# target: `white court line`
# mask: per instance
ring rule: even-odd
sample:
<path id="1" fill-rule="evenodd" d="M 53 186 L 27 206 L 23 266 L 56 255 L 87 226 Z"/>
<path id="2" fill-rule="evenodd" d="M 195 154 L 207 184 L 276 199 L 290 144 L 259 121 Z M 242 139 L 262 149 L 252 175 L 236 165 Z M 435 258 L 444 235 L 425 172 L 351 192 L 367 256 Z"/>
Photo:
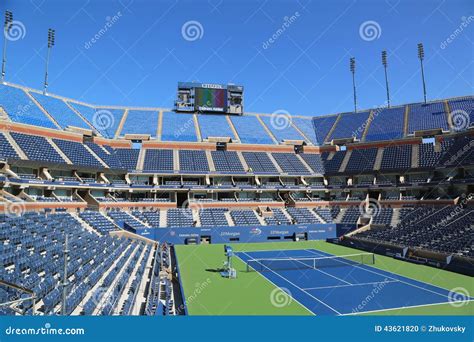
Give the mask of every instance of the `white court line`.
<path id="1" fill-rule="evenodd" d="M 301 288 L 290 281 L 276 272 L 275 272 L 264 265 L 262 263 L 262 267 L 263 266 L 276 275 L 293 286 L 309 296 L 322 304 L 331 310 L 335 312 L 339 315 L 341 315 L 341 313 L 327 304 L 316 297 L 305 291 Z M 252 257 L 245 252 L 241 252 L 250 258 Z M 259 273 L 261 272 L 256 271 Z M 264 277 L 267 279 L 269 278 Z"/>
<path id="2" fill-rule="evenodd" d="M 394 308 L 384 309 L 380 309 L 368 311 L 353 312 L 351 313 L 343 314 L 343 316 L 348 316 L 362 314 L 379 312 L 386 311 L 391 311 L 403 309 L 417 308 L 420 307 L 427 307 L 431 306 L 440 305 L 450 304 L 463 302 L 462 300 L 460 301 L 452 301 L 435 303 L 416 305 L 410 306 L 406 306 Z M 468 300 L 464 303 L 473 302 L 474 300 Z"/>
<path id="3" fill-rule="evenodd" d="M 436 294 L 445 298 L 449 298 L 449 297 L 445 295 L 429 289 L 424 288 L 420 286 L 398 279 L 383 274 L 372 270 L 355 265 L 352 265 L 341 260 L 337 260 L 340 262 L 359 269 L 385 277 L 386 279 L 390 279 L 395 280 L 401 283 L 427 291 Z M 447 289 L 443 289 L 443 288 L 426 283 L 418 280 L 403 276 L 404 275 L 400 275 L 398 276 L 403 277 L 432 286 L 437 287 L 446 291 L 448 291 Z M 363 265 L 369 268 L 373 268 L 373 267 L 365 265 Z M 393 273 L 388 271 L 384 271 L 391 274 L 395 274 Z M 320 255 L 317 253 L 312 253 L 318 255 Z"/>
<path id="4" fill-rule="evenodd" d="M 327 275 L 336 279 L 348 285 L 345 286 L 350 286 L 355 285 L 343 279 L 330 274 L 330 273 L 325 272 L 317 268 L 312 268 L 315 270 Z"/>
<path id="5" fill-rule="evenodd" d="M 259 272 L 257 271 L 255 272 L 259 274 L 259 275 L 267 281 L 274 285 L 275 287 L 276 288 L 280 288 L 281 290 L 281 287 L 277 285 L 269 279 Z M 293 297 L 291 298 L 296 301 L 298 303 L 305 309 L 310 313 L 313 315 L 315 315 L 316 314 L 300 302 Z M 245 264 L 246 263 L 239 255 L 235 255 Z M 245 254 L 247 254 L 244 252 L 239 252 Z"/>
<path id="6" fill-rule="evenodd" d="M 326 289 L 344 287 L 358 286 L 369 285 L 383 284 L 390 283 L 395 283 L 399 281 L 397 280 L 393 280 L 389 281 L 372 282 L 362 283 L 358 283 L 347 285 L 340 285 L 328 286 L 309 288 L 304 288 L 304 290 L 311 290 Z"/>

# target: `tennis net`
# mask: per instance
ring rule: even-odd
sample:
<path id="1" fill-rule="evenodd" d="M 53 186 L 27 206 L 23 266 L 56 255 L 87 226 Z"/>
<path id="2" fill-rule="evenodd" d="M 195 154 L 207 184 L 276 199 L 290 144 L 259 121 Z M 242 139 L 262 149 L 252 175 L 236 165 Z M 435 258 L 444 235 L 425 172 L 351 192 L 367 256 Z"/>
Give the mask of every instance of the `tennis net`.
<path id="1" fill-rule="evenodd" d="M 353 254 L 337 256 L 311 257 L 300 257 L 294 258 L 290 257 L 280 258 L 266 258 L 250 259 L 246 261 L 247 268 L 247 272 L 252 271 L 290 270 L 297 269 L 315 269 L 329 267 L 335 267 L 355 265 L 371 265 L 375 264 L 375 255 L 372 253 L 360 253 L 356 254 Z"/>

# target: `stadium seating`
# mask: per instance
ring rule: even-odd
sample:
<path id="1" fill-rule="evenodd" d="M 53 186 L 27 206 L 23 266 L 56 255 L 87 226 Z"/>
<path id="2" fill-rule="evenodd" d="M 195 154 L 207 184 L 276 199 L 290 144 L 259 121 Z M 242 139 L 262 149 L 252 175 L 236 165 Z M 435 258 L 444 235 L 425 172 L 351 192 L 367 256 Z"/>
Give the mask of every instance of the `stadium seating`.
<path id="1" fill-rule="evenodd" d="M 170 227 L 191 227 L 195 225 L 193 217 L 192 210 L 190 209 L 178 208 L 174 208 L 176 209 L 169 209 L 167 212 L 167 226 Z"/>
<path id="2" fill-rule="evenodd" d="M 260 225 L 260 223 L 254 211 L 252 210 L 231 210 L 230 214 L 236 226 L 245 226 Z"/>
<path id="3" fill-rule="evenodd" d="M 408 128 L 408 133 L 410 134 L 416 131 L 433 129 L 440 128 L 446 131 L 450 130 L 448 127 L 447 116 L 443 102 L 435 102 L 437 103 L 419 104 L 415 104 L 409 105 Z"/>
<path id="4" fill-rule="evenodd" d="M 375 161 L 377 154 L 378 148 L 371 148 L 367 149 L 356 149 L 352 150 L 348 163 L 345 169 L 345 171 L 349 172 L 353 172 L 372 171 Z"/>
<path id="5" fill-rule="evenodd" d="M 70 141 L 57 139 L 53 139 L 53 141 L 62 151 L 68 158 L 72 162 L 77 165 L 81 165 L 93 167 L 102 168 L 103 166 L 101 162 L 90 153 L 85 146 L 81 143 Z"/>
<path id="6" fill-rule="evenodd" d="M 305 140 L 303 136 L 292 126 L 292 119 L 284 115 L 280 117 L 277 115 L 267 116 L 261 115 L 260 118 L 262 121 L 271 132 L 279 143 L 285 140 Z"/>
<path id="7" fill-rule="evenodd" d="M 162 133 L 161 140 L 166 141 L 196 142 L 198 139 L 196 133 L 194 121 L 194 115 L 190 114 L 178 114 L 174 112 L 164 112 L 163 115 L 162 129 Z"/>
<path id="8" fill-rule="evenodd" d="M 14 122 L 54 129 L 56 126 L 51 120 L 22 89 L 1 84 L 0 85 L 0 103 L 10 119 Z"/>
<path id="9" fill-rule="evenodd" d="M 136 149 L 125 149 L 119 148 L 121 149 L 116 149 L 112 150 L 112 152 L 117 159 L 119 160 L 121 165 L 125 168 L 129 170 L 136 170 L 140 150 Z"/>
<path id="10" fill-rule="evenodd" d="M 53 147 L 45 138 L 40 136 L 28 135 L 20 133 L 12 132 L 11 135 L 16 142 L 25 153 L 29 160 L 42 161 L 62 164 L 66 162 Z"/>
<path id="11" fill-rule="evenodd" d="M 204 173 L 209 171 L 209 166 L 205 151 L 195 150 L 179 150 L 179 157 L 180 171 L 185 172 L 189 172 L 193 173 L 195 172 L 200 173 Z"/>
<path id="12" fill-rule="evenodd" d="M 158 112 L 154 111 L 146 110 L 129 110 L 127 113 L 127 117 L 125 121 L 122 129 L 120 133 L 121 136 L 125 136 L 127 134 L 147 134 L 154 138 L 157 134 L 158 124 Z"/>
<path id="13" fill-rule="evenodd" d="M 72 126 L 87 129 L 92 128 L 77 114 L 61 99 L 33 92 L 30 92 L 30 95 L 35 98 L 38 102 L 54 119 L 62 128 L 67 128 L 68 126 Z"/>
<path id="14" fill-rule="evenodd" d="M 406 209 L 407 212 L 403 214 L 404 217 L 397 226 L 393 227 L 385 226 L 380 229 L 375 229 L 357 234 L 356 236 L 377 241 L 387 241 L 398 245 L 422 248 L 447 253 L 457 253 L 472 257 L 474 254 L 474 238 L 472 232 L 472 224 L 474 217 L 474 208 L 467 208 L 450 206 L 446 206 L 441 209 L 430 207 L 419 207 L 415 209 Z"/>
<path id="15" fill-rule="evenodd" d="M 404 121 L 405 105 L 400 107 L 390 108 L 380 108 L 375 110 L 374 113 L 373 118 L 371 122 L 366 136 L 364 141 L 374 141 L 398 139 L 403 138 L 404 134 Z"/>
<path id="16" fill-rule="evenodd" d="M 277 169 L 271 160 L 266 153 L 262 152 L 241 152 L 248 166 L 254 173 L 258 173 L 262 174 L 269 173 L 269 174 L 278 173 Z"/>
<path id="17" fill-rule="evenodd" d="M 333 127 L 338 117 L 339 116 L 333 115 L 332 116 L 316 117 L 313 118 L 313 123 L 316 136 L 316 140 L 319 146 L 320 145 L 324 145 L 324 144 L 329 133 Z"/>
<path id="18" fill-rule="evenodd" d="M 327 152 L 322 153 L 321 157 L 323 160 L 325 173 L 331 174 L 332 173 L 337 173 L 339 170 L 346 153 L 346 151 L 338 151 L 333 154 L 333 155 L 331 159 L 329 159 L 331 153 Z"/>
<path id="19" fill-rule="evenodd" d="M 237 117 L 231 117 L 231 120 L 236 130 L 238 135 L 241 142 L 247 144 L 274 144 L 274 142 L 265 130 L 258 120 L 256 116 L 250 115 L 244 115 Z"/>
<path id="20" fill-rule="evenodd" d="M 284 172 L 290 174 L 307 174 L 311 173 L 308 170 L 298 158 L 295 154 L 287 153 L 272 153 L 272 155 L 282 170 Z"/>
<path id="21" fill-rule="evenodd" d="M 203 114 L 197 116 L 199 124 L 202 140 L 207 139 L 210 137 L 228 137 L 234 140 L 237 140 L 227 120 L 226 116 L 218 115 Z"/>
<path id="22" fill-rule="evenodd" d="M 368 120 L 370 112 L 366 111 L 365 112 L 349 113 L 341 114 L 340 118 L 331 134 L 328 139 L 330 141 L 334 139 L 349 138 L 353 137 L 358 140 L 360 140 L 365 129 L 367 120 Z"/>
<path id="23" fill-rule="evenodd" d="M 315 173 L 324 174 L 325 172 L 324 164 L 321 158 L 321 155 L 317 154 L 302 153 L 300 155 L 303 159 L 311 168 Z"/>
<path id="24" fill-rule="evenodd" d="M 236 152 L 232 151 L 211 151 L 211 155 L 213 160 L 216 171 L 219 171 L 225 173 L 243 173 L 245 172 Z"/>
<path id="25" fill-rule="evenodd" d="M 384 148 L 383 155 L 380 168 L 383 170 L 394 169 L 407 169 L 411 167 L 412 157 L 412 145 L 401 145 L 399 146 L 390 146 Z"/>
<path id="26" fill-rule="evenodd" d="M 228 222 L 225 216 L 227 209 L 223 208 L 215 208 L 213 209 L 201 209 L 199 212 L 200 223 L 201 227 L 213 227 L 228 226 Z"/>
<path id="27" fill-rule="evenodd" d="M 0 158 L 3 159 L 19 159 L 19 157 L 9 141 L 8 141 L 3 133 L 0 133 Z"/>
<path id="28" fill-rule="evenodd" d="M 167 172 L 165 171 L 172 172 L 173 170 L 173 151 L 168 149 L 147 149 L 145 155 L 143 170 L 148 171 L 156 171 Z"/>

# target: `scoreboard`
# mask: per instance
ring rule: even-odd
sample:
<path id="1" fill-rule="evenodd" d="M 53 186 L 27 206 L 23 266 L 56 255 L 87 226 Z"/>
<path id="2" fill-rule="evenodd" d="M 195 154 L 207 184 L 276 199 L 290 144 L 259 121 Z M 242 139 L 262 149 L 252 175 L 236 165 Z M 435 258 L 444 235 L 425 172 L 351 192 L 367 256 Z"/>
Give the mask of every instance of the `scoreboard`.
<path id="1" fill-rule="evenodd" d="M 239 86 L 230 84 L 228 85 L 203 83 L 185 82 L 178 82 L 177 98 L 175 102 L 175 109 L 177 112 L 212 113 L 235 114 L 239 115 L 243 114 L 243 86 Z"/>

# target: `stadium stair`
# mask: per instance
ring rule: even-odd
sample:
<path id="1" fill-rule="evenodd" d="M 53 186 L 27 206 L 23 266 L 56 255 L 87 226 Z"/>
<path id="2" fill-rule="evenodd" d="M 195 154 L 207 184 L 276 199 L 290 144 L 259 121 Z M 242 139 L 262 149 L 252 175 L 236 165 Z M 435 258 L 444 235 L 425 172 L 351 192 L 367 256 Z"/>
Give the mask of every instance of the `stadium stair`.
<path id="1" fill-rule="evenodd" d="M 203 141 L 202 137 L 201 130 L 197 116 L 194 113 L 193 115 L 193 121 L 196 133 L 197 139 L 199 141 Z"/>
<path id="2" fill-rule="evenodd" d="M 259 115 L 256 115 L 256 117 L 258 121 L 262 126 L 268 135 L 273 141 L 275 144 L 279 144 L 281 142 L 278 142 L 278 141 L 274 135 L 271 131 L 265 124 Z"/>
<path id="3" fill-rule="evenodd" d="M 125 123 L 127 119 L 129 110 L 127 109 L 126 108 L 119 122 L 119 124 L 114 135 L 114 138 L 117 139 L 122 131 Z"/>
<path id="4" fill-rule="evenodd" d="M 28 158 L 24 152 L 10 134 L 9 132 L 2 132 L 7 141 L 9 142 L 11 146 L 15 151 L 19 157 L 23 160 L 28 160 Z"/>
<path id="5" fill-rule="evenodd" d="M 109 165 L 108 165 L 88 146 L 84 144 L 83 143 L 84 148 L 100 163 L 101 163 L 102 166 L 106 168 L 109 168 Z"/>
<path id="6" fill-rule="evenodd" d="M 250 169 L 245 159 L 240 151 L 237 151 L 237 156 L 244 169 L 246 172 Z"/>
<path id="7" fill-rule="evenodd" d="M 418 168 L 419 166 L 419 145 L 417 144 L 413 144 L 412 147 L 411 163 L 411 167 L 414 168 Z"/>
<path id="8" fill-rule="evenodd" d="M 280 173 L 284 173 L 283 171 L 273 156 L 272 153 L 268 152 L 267 151 L 267 155 L 275 167 L 279 174 Z"/>
<path id="9" fill-rule="evenodd" d="M 302 155 L 296 154 L 296 158 L 300 161 L 307 170 L 308 172 L 313 173 L 314 171 L 312 169 L 301 156 Z"/>
<path id="10" fill-rule="evenodd" d="M 145 159 L 145 157 L 147 149 L 145 148 L 141 148 L 139 154 L 138 158 L 137 163 L 136 169 L 140 171 L 142 171 L 144 167 Z"/>
<path id="11" fill-rule="evenodd" d="M 378 147 L 376 158 L 375 160 L 373 169 L 376 171 L 380 170 L 383 156 L 384 150 L 383 146 L 382 148 L 381 146 L 379 149 Z"/>
<path id="12" fill-rule="evenodd" d="M 25 90 L 25 92 L 29 98 L 29 100 L 35 104 L 45 115 L 58 129 L 61 129 L 61 127 L 58 122 L 54 119 L 54 117 L 49 114 L 43 107 L 35 98 L 35 97 L 30 94 L 31 93 Z"/>
<path id="13" fill-rule="evenodd" d="M 347 150 L 343 160 L 342 161 L 339 169 L 338 172 L 341 173 L 345 172 L 347 165 L 352 154 L 352 150 Z"/>
<path id="14" fill-rule="evenodd" d="M 408 136 L 408 130 L 409 120 L 410 110 L 408 105 L 405 106 L 404 119 L 404 126 L 403 130 L 404 134 L 403 135 L 404 137 Z"/>
<path id="15" fill-rule="evenodd" d="M 454 127 L 453 125 L 451 113 L 450 108 L 447 100 L 444 101 L 444 105 L 446 116 L 447 121 L 448 123 L 448 127 L 450 131 L 454 131 Z"/>
<path id="16" fill-rule="evenodd" d="M 213 159 L 210 150 L 206 150 L 206 156 L 208 163 L 210 172 L 214 172 L 216 171 Z"/>
<path id="17" fill-rule="evenodd" d="M 375 110 L 371 110 L 368 118 L 365 124 L 365 128 L 360 139 L 361 142 L 364 142 L 366 139 L 367 134 L 374 119 L 376 112 Z"/>
<path id="18" fill-rule="evenodd" d="M 178 149 L 174 149 L 173 152 L 173 169 L 175 172 L 179 172 L 180 168 L 180 164 L 179 151 Z"/>
<path id="19" fill-rule="evenodd" d="M 333 125 L 324 139 L 324 142 L 320 144 L 323 145 L 323 143 L 328 141 L 329 137 L 331 137 L 343 115 L 339 114 L 336 119 Z"/>
<path id="20" fill-rule="evenodd" d="M 232 132 L 235 138 L 235 142 L 240 142 L 240 138 L 236 129 L 231 119 L 230 120 L 230 116 L 226 116 L 227 121 Z"/>
<path id="21" fill-rule="evenodd" d="M 53 141 L 52 138 L 46 137 L 46 139 L 48 142 L 61 157 L 66 163 L 71 165 L 73 164 L 72 162 L 64 153 Z"/>

